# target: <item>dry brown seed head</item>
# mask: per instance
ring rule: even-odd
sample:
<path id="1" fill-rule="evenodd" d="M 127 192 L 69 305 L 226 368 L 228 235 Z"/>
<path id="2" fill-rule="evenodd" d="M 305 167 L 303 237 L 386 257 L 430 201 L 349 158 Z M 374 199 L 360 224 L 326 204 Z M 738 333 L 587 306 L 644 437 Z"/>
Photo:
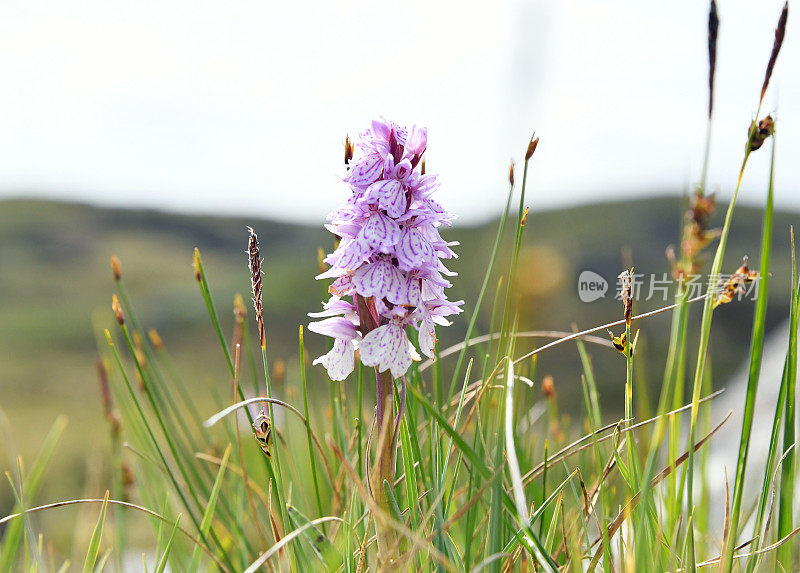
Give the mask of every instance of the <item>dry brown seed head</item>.
<path id="1" fill-rule="evenodd" d="M 201 282 L 202 277 L 201 276 L 200 263 L 200 259 L 199 250 L 195 247 L 193 257 L 193 268 L 196 279 L 198 283 Z"/>
<path id="2" fill-rule="evenodd" d="M 743 256 L 743 263 L 727 280 L 722 287 L 713 304 L 713 308 L 731 302 L 736 294 L 744 294 L 746 285 L 758 279 L 760 272 L 750 270 L 748 266 L 748 256 Z"/>
<path id="3" fill-rule="evenodd" d="M 122 484 L 124 489 L 123 494 L 123 501 L 128 501 L 131 497 L 131 491 L 135 483 L 135 479 L 133 471 L 130 465 L 126 462 L 122 462 L 121 466 L 122 474 Z"/>
<path id="4" fill-rule="evenodd" d="M 717 13 L 715 0 L 711 0 L 709 13 L 708 28 L 708 44 L 709 66 L 709 97 L 708 114 L 710 119 L 713 109 L 714 82 L 716 59 L 716 48 L 719 24 Z"/>
<path id="5" fill-rule="evenodd" d="M 349 165 L 349 162 L 352 160 L 354 151 L 352 143 L 350 139 L 348 134 L 345 141 L 345 148 L 344 161 L 345 165 Z"/>
<path id="6" fill-rule="evenodd" d="M 122 309 L 118 299 L 116 295 L 112 295 L 112 309 L 119 324 L 124 326 L 124 317 Z"/>
<path id="7" fill-rule="evenodd" d="M 542 381 L 542 392 L 545 397 L 549 399 L 555 396 L 554 381 L 552 375 L 545 375 Z"/>
<path id="8" fill-rule="evenodd" d="M 154 329 L 150 329 L 148 332 L 148 336 L 153 347 L 158 351 L 163 349 L 163 341 L 158 332 Z"/>
<path id="9" fill-rule="evenodd" d="M 285 378 L 286 371 L 286 367 L 285 362 L 281 360 L 277 360 L 273 366 L 273 380 L 279 384 L 283 382 Z"/>
<path id="10" fill-rule="evenodd" d="M 631 269 L 623 271 L 618 277 L 622 282 L 622 298 L 624 317 L 627 325 L 630 325 L 631 321 L 632 303 L 633 296 L 632 293 L 632 284 L 633 266 Z"/>
<path id="11" fill-rule="evenodd" d="M 765 74 L 765 78 L 763 83 L 760 97 L 760 101 L 763 101 L 764 96 L 769 84 L 772 73 L 779 53 L 785 36 L 785 32 L 788 16 L 788 0 L 782 10 L 777 27 L 776 27 L 773 47 Z"/>
<path id="12" fill-rule="evenodd" d="M 538 145 L 539 141 L 539 137 L 532 137 L 529 143 L 525 156 L 526 161 L 530 159 L 534 153 Z"/>
<path id="13" fill-rule="evenodd" d="M 608 334 L 610 335 L 612 344 L 614 348 L 624 355 L 627 353 L 629 353 L 631 357 L 633 353 L 633 348 L 628 344 L 626 332 L 622 332 L 619 336 L 614 335 L 614 334 L 611 330 L 607 330 Z"/>
<path id="14" fill-rule="evenodd" d="M 252 228 L 248 227 L 250 235 L 248 245 L 248 257 L 254 308 L 259 330 L 259 338 L 261 347 L 265 349 L 265 341 L 262 299 L 262 274 L 261 267 L 260 248 L 257 236 L 255 232 Z"/>
<path id="15" fill-rule="evenodd" d="M 96 359 L 96 369 L 100 386 L 100 390 L 103 409 L 106 418 L 110 417 L 113 410 L 113 400 L 106 368 L 102 358 L 99 355 Z"/>
<path id="16" fill-rule="evenodd" d="M 689 210 L 691 220 L 704 228 L 707 226 L 707 222 L 715 208 L 715 195 L 702 195 L 699 189 L 692 196 L 690 212 Z"/>
<path id="17" fill-rule="evenodd" d="M 116 255 L 112 255 L 110 259 L 110 263 L 114 278 L 115 281 L 119 281 L 121 278 L 121 263 L 119 259 Z"/>
<path id="18" fill-rule="evenodd" d="M 325 258 L 325 253 L 323 249 L 322 248 L 318 248 L 317 255 L 317 260 L 320 273 L 324 273 L 326 269 L 324 260 Z"/>
<path id="19" fill-rule="evenodd" d="M 774 119 L 768 115 L 757 123 L 752 122 L 749 134 L 748 142 L 747 146 L 749 151 L 754 151 L 760 149 L 767 138 L 774 133 L 775 125 Z"/>
<path id="20" fill-rule="evenodd" d="M 511 186 L 515 185 L 514 184 L 514 173 L 515 163 L 513 159 L 510 162 L 508 179 Z"/>
<path id="21" fill-rule="evenodd" d="M 241 295 L 237 293 L 234 300 L 234 315 L 236 323 L 243 323 L 246 317 L 246 308 L 243 299 Z"/>

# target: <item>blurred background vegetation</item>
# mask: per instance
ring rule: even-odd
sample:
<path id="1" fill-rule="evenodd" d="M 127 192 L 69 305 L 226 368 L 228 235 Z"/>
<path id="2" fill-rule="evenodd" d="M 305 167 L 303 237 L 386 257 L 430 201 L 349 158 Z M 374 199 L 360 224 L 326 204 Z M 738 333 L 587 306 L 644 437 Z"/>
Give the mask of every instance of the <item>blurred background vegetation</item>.
<path id="1" fill-rule="evenodd" d="M 16 455 L 31 461 L 55 418 L 64 413 L 70 420 L 39 499 L 43 502 L 102 493 L 107 484 L 108 428 L 103 418 L 95 368 L 97 333 L 114 324 L 109 302 L 115 287 L 109 263 L 111 254 L 121 258 L 123 275 L 144 327 L 158 329 L 183 379 L 192 389 L 202 416 L 215 412 L 215 396 L 228 396 L 230 385 L 228 372 L 193 276 L 192 249 L 199 247 L 225 332 L 232 332 L 234 295 L 249 296 L 245 225 L 252 225 L 260 236 L 265 273 L 264 286 L 268 348 L 278 397 L 297 400 L 280 380 L 297 378 L 297 326 L 308 322 L 306 312 L 318 310 L 325 286 L 313 279 L 318 272 L 318 249 L 331 250 L 333 237 L 320 226 L 301 226 L 260 219 L 178 215 L 154 211 L 110 209 L 47 201 L 7 200 L 0 203 L 0 404 L 8 419 L 11 439 L 0 444 L 0 469 L 14 471 Z M 617 319 L 621 311 L 614 297 L 616 275 L 630 263 L 643 274 L 670 272 L 664 248 L 677 243 L 685 203 L 675 196 L 537 212 L 535 199 L 528 220 L 515 292 L 521 297 L 521 329 L 571 330 L 573 323 L 582 329 Z M 715 387 L 721 387 L 746 356 L 752 318 L 752 301 L 748 300 L 718 308 L 712 335 L 712 370 Z M 461 241 L 452 298 L 466 300 L 466 310 L 476 298 L 496 229 L 496 221 L 475 227 L 459 226 L 442 232 L 446 239 Z M 641 328 L 636 392 L 655 401 L 663 373 L 670 314 L 665 313 L 634 325 Z M 773 267 L 767 328 L 775 328 L 788 313 L 789 225 L 798 219 L 794 213 L 775 213 Z M 574 345 L 565 345 L 541 356 L 536 375 L 552 374 L 562 411 L 579 413 L 581 365 Z M 613 350 L 591 347 L 603 409 L 611 417 L 621 417 L 625 365 Z M 747 253 L 757 262 L 761 217 L 758 209 L 738 207 L 722 272 L 733 272 Z M 577 276 L 588 268 L 609 280 L 609 292 L 599 301 L 584 304 L 577 296 Z M 441 329 L 440 349 L 463 340 L 467 322 L 461 315 L 451 328 Z M 310 367 L 310 394 L 327 403 L 328 383 L 322 369 Z M 323 338 L 310 334 L 306 340 L 308 361 L 323 352 Z M 666 305 L 658 296 L 649 301 L 639 300 L 634 307 L 635 314 Z M 5 488 L 0 489 L 0 515 L 11 512 L 12 494 Z M 490 303 L 478 324 L 477 335 L 490 331 Z M 75 518 L 67 513 L 52 512 L 41 518 L 67 524 Z M 542 339 L 523 339 L 517 350 L 542 344 Z M 501 202 L 502 191 L 487 200 L 487 206 Z M 692 309 L 692 321 L 699 321 L 699 307 Z M 452 368 L 452 360 L 442 360 L 442 369 Z M 722 214 L 718 212 L 713 222 L 719 227 Z"/>

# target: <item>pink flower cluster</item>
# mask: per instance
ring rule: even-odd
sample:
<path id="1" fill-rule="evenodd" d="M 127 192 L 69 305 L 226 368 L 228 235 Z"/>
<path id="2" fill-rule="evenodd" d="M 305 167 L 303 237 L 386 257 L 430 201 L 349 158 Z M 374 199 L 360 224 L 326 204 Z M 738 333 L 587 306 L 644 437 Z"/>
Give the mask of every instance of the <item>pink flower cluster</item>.
<path id="1" fill-rule="evenodd" d="M 323 260 L 331 267 L 316 279 L 336 278 L 328 290 L 332 295 L 322 311 L 308 315 L 322 320 L 308 324 L 309 330 L 335 338 L 333 349 L 313 362 L 324 366 L 332 380 L 343 380 L 354 370 L 354 350 L 359 349 L 361 362 L 382 372 L 388 369 L 395 378 L 403 377 L 413 360 L 421 359 L 407 335 L 407 326 L 417 329 L 420 352 L 433 358 L 436 340 L 435 325 L 449 325 L 444 317 L 461 312 L 463 301 L 449 302 L 444 290 L 452 285 L 443 277 L 455 275 L 440 260 L 457 257 L 450 247 L 456 244 L 445 242 L 439 234 L 438 227 L 451 224 L 454 217 L 430 197 L 439 186 L 435 175 L 423 174 L 421 166 L 427 143 L 427 129 L 414 126 L 406 128 L 381 118 L 359 137 L 354 161 L 345 179 L 353 192 L 342 206 L 328 215 L 328 229 L 340 238 L 338 248 Z"/>

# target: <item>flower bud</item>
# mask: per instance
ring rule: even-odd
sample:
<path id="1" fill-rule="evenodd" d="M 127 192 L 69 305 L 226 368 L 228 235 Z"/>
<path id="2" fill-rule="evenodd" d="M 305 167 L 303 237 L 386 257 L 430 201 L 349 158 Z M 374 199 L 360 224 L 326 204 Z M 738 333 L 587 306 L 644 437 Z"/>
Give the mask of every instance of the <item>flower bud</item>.
<path id="1" fill-rule="evenodd" d="M 110 261 L 111 266 L 115 281 L 119 281 L 121 278 L 121 263 L 118 257 L 112 254 Z"/>
<path id="2" fill-rule="evenodd" d="M 542 392 L 545 398 L 549 399 L 555 396 L 554 381 L 552 375 L 546 375 L 542 381 Z"/>
<path id="3" fill-rule="evenodd" d="M 769 136 L 773 135 L 774 131 L 774 121 L 772 117 L 768 115 L 757 123 L 753 121 L 750 128 L 748 141 L 747 144 L 747 152 L 758 150 L 763 144 Z"/>
<path id="4" fill-rule="evenodd" d="M 236 322 L 240 324 L 243 323 L 246 317 L 246 309 L 243 298 L 240 294 L 236 294 L 234 301 L 234 315 Z"/>
<path id="5" fill-rule="evenodd" d="M 354 149 L 351 140 L 349 139 L 349 135 L 346 135 L 345 146 L 344 161 L 345 165 L 349 165 L 350 161 L 353 159 L 353 155 Z"/>
<path id="6" fill-rule="evenodd" d="M 629 270 L 626 270 L 621 273 L 618 278 L 621 279 L 622 285 L 622 297 L 624 316 L 627 325 L 629 326 L 631 322 L 632 301 L 633 301 L 632 289 L 633 267 Z"/>
<path id="7" fill-rule="evenodd" d="M 124 325 L 124 318 L 122 309 L 118 299 L 116 295 L 112 295 L 112 309 L 115 315 L 116 319 L 120 325 Z"/>
<path id="8" fill-rule="evenodd" d="M 530 159 L 534 153 L 537 147 L 540 139 L 536 137 L 531 139 L 528 146 L 525 156 L 526 161 Z"/>
<path id="9" fill-rule="evenodd" d="M 151 343 L 155 350 L 160 351 L 163 347 L 163 341 L 158 332 L 154 329 L 149 329 L 148 334 Z"/>
<path id="10" fill-rule="evenodd" d="M 286 366 L 284 361 L 279 360 L 274 363 L 273 368 L 272 380 L 277 384 L 280 384 L 284 382 L 286 371 Z"/>
<path id="11" fill-rule="evenodd" d="M 195 247 L 193 258 L 193 266 L 195 277 L 198 283 L 200 283 L 202 279 L 201 275 L 200 266 L 200 259 L 199 250 Z"/>

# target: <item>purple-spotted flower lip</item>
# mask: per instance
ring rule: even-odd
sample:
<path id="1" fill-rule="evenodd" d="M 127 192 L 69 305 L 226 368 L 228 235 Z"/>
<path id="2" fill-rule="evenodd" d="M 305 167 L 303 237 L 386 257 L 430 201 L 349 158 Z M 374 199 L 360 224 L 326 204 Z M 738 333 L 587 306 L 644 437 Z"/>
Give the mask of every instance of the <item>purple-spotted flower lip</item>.
<path id="1" fill-rule="evenodd" d="M 394 316 L 389 322 L 369 332 L 360 342 L 358 346 L 362 364 L 375 367 L 379 372 L 390 370 L 393 377 L 400 378 L 405 374 L 412 362 L 421 359 L 408 338 L 406 331 L 407 317 Z"/>
<path id="2" fill-rule="evenodd" d="M 328 216 L 326 228 L 340 238 L 337 248 L 323 259 L 329 267 L 316 278 L 335 278 L 329 289 L 332 295 L 321 312 L 309 313 L 312 318 L 323 319 L 309 324 L 309 330 L 335 338 L 333 349 L 314 362 L 324 366 L 333 380 L 342 380 L 353 371 L 355 349 L 359 349 L 362 363 L 400 378 L 419 355 L 405 332 L 407 328 L 417 328 L 420 351 L 432 358 L 436 342 L 436 327 L 450 324 L 444 317 L 461 312 L 463 301 L 449 302 L 444 291 L 452 285 L 445 277 L 455 276 L 442 262 L 457 256 L 452 249 L 457 243 L 444 241 L 438 227 L 450 225 L 455 217 L 430 197 L 440 187 L 436 175 L 421 173 L 421 159 L 427 147 L 427 129 L 413 125 L 407 128 L 381 118 L 374 121 L 355 144 L 355 152 L 345 179 L 352 191 L 342 205 Z M 372 319 L 366 322 L 359 321 L 357 310 L 365 305 Z"/>
<path id="3" fill-rule="evenodd" d="M 326 369 L 331 379 L 335 381 L 341 381 L 347 378 L 351 374 L 354 369 L 354 356 L 356 348 L 355 341 L 337 338 L 334 342 L 333 346 L 328 353 L 314 360 L 313 365 L 322 364 Z"/>

